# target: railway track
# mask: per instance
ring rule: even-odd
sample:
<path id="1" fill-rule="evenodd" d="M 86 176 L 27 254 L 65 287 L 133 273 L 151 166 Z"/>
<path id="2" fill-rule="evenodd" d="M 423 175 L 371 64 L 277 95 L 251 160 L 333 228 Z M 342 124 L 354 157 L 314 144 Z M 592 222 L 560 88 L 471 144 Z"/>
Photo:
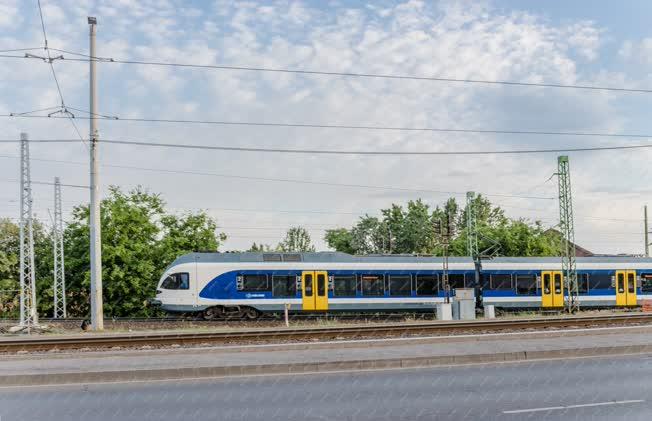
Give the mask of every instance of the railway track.
<path id="1" fill-rule="evenodd" d="M 177 332 L 114 334 L 88 334 L 69 336 L 37 336 L 7 337 L 0 339 L 0 352 L 6 353 L 63 350 L 87 350 L 96 349 L 153 347 L 199 345 L 239 344 L 311 340 L 356 339 L 375 337 L 397 337 L 466 332 L 487 332 L 514 331 L 537 328 L 589 327 L 652 323 L 652 313 L 632 313 L 627 314 L 560 317 L 543 317 L 523 319 L 406 323 L 394 323 L 330 327 L 248 329 L 213 332 Z"/>

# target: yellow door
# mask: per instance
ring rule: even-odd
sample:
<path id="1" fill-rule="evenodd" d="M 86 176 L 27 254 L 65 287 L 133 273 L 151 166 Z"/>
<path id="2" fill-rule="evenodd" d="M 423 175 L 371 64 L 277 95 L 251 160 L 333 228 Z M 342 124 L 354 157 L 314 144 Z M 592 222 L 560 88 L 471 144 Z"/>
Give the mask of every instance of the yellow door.
<path id="1" fill-rule="evenodd" d="M 556 308 L 564 306 L 563 281 L 563 274 L 559 271 L 543 271 L 541 275 L 542 283 L 541 281 L 542 307 L 545 308 Z"/>
<path id="2" fill-rule="evenodd" d="M 552 272 L 553 286 L 552 290 L 553 298 L 553 307 L 564 307 L 564 296 L 563 279 L 563 275 L 561 271 Z"/>
<path id="3" fill-rule="evenodd" d="M 631 270 L 627 272 L 627 297 L 626 304 L 629 306 L 637 306 L 637 291 L 636 272 Z"/>
<path id="4" fill-rule="evenodd" d="M 542 305 L 543 308 L 548 308 L 553 307 L 552 284 L 551 286 L 552 281 L 552 277 L 551 272 L 547 271 L 543 271 L 541 275 L 541 283 Z"/>
<path id="5" fill-rule="evenodd" d="M 304 271 L 302 274 L 302 310 L 319 310 L 323 311 L 328 309 L 328 285 L 327 272 L 319 271 Z"/>
<path id="6" fill-rule="evenodd" d="M 615 279 L 616 301 L 616 306 L 627 306 L 627 282 L 626 277 L 627 271 L 616 271 Z"/>
<path id="7" fill-rule="evenodd" d="M 315 306 L 315 310 L 323 311 L 328 310 L 328 277 L 327 272 L 321 271 L 316 271 L 315 274 L 316 283 Z"/>

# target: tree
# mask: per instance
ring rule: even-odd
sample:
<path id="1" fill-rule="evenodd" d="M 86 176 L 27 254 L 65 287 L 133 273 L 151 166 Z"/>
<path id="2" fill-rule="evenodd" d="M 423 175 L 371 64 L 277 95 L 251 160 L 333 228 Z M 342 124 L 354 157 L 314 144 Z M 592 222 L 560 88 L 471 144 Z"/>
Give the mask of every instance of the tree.
<path id="1" fill-rule="evenodd" d="M 334 229 L 326 230 L 325 240 L 329 247 L 342 252 L 351 254 L 355 254 L 356 250 L 352 244 L 353 237 L 351 232 L 345 228 Z"/>
<path id="2" fill-rule="evenodd" d="M 126 194 L 116 187 L 110 187 L 108 197 L 101 202 L 102 251 L 104 307 L 106 316 L 123 317 L 149 316 L 153 311 L 145 305 L 147 299 L 155 296 L 155 289 L 164 268 L 180 254 L 200 250 L 217 250 L 225 234 L 215 234 L 216 222 L 202 212 L 182 216 L 166 215 L 164 211 L 164 203 L 159 195 L 150 193 L 139 187 Z M 72 214 L 73 220 L 67 227 L 64 234 L 66 257 L 67 285 L 72 294 L 69 298 L 69 314 L 86 315 L 89 309 L 89 291 L 90 287 L 88 205 L 75 207 Z"/>
<path id="3" fill-rule="evenodd" d="M 307 230 L 302 227 L 291 227 L 287 232 L 285 238 L 278 246 L 278 250 L 285 252 L 315 252 L 315 247 L 311 243 L 311 238 Z"/>
<path id="4" fill-rule="evenodd" d="M 257 245 L 254 241 L 251 247 L 246 251 L 251 252 L 268 252 L 273 251 L 273 250 L 270 245 L 261 243 Z"/>
<path id="5" fill-rule="evenodd" d="M 19 266 L 20 248 L 19 225 L 4 217 L 0 222 L 0 313 L 5 317 L 18 317 L 19 308 L 20 270 Z M 53 262 L 51 233 L 46 230 L 42 223 L 37 220 L 33 220 L 36 291 L 38 313 L 46 316 L 52 311 L 53 287 L 52 268 Z"/>
<path id="6" fill-rule="evenodd" d="M 460 208 L 455 199 L 450 197 L 443 205 L 432 209 L 420 199 L 408 202 L 405 207 L 394 204 L 389 208 L 381 210 L 382 218 L 365 215 L 350 229 L 341 228 L 326 231 L 325 239 L 329 246 L 335 250 L 353 254 L 387 253 L 402 254 L 428 254 L 441 255 L 443 251 L 441 233 L 434 230 L 435 222 L 440 222 L 446 230 L 447 220 L 451 221 L 450 255 L 467 255 L 466 207 Z M 531 256 L 558 255 L 557 241 L 545 232 L 540 222 L 531 223 L 525 220 L 513 220 L 506 217 L 504 211 L 479 194 L 472 202 L 476 216 L 479 235 L 479 247 L 481 251 L 497 245 L 501 255 L 520 256 Z"/>

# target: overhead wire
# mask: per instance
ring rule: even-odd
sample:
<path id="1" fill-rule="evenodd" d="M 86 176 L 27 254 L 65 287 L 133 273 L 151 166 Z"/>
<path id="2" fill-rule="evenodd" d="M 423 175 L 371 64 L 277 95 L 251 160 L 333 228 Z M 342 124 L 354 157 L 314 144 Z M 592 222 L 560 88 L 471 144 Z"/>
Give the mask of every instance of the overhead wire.
<path id="1" fill-rule="evenodd" d="M 101 120 L 120 122 L 138 122 L 217 125 L 234 126 L 251 126 L 297 128 L 334 129 L 357 130 L 385 131 L 430 132 L 455 133 L 492 134 L 527 135 L 550 136 L 595 137 L 616 138 L 652 138 L 652 134 L 622 133 L 579 132 L 521 130 L 478 129 L 456 128 L 414 127 L 388 126 L 358 125 L 325 124 L 307 123 L 263 122 L 212 120 L 174 119 L 140 118 L 134 118 L 115 116 L 99 116 Z M 66 118 L 59 116 L 28 115 L 8 114 L 0 114 L 4 118 Z M 78 116 L 77 119 L 89 119 L 92 117 Z"/>
<path id="2" fill-rule="evenodd" d="M 189 170 L 175 170 L 159 168 L 153 168 L 115 164 L 104 164 L 100 165 L 109 168 L 116 168 L 163 173 L 195 175 L 261 181 L 308 184 L 341 187 L 379 189 L 397 191 L 417 192 L 441 194 L 454 195 L 466 195 L 466 192 L 446 191 L 423 188 L 412 188 L 388 186 L 328 182 L 322 181 L 314 181 L 302 179 L 295 179 L 264 177 L 248 176 Z M 498 193 L 482 193 L 483 196 L 509 198 L 541 200 L 551 200 L 555 199 L 554 197 L 532 196 L 528 196 Z M 62 163 L 80 165 L 84 165 L 87 163 L 79 161 L 61 160 L 42 158 L 35 158 L 30 158 L 35 161 Z M 0 157 L 19 159 L 19 156 L 11 155 L 0 155 Z"/>
<path id="3" fill-rule="evenodd" d="M 285 68 L 281 67 L 249 66 L 189 63 L 118 59 L 107 57 L 95 57 L 66 50 L 53 48 L 52 50 L 76 56 L 79 58 L 65 58 L 66 61 L 79 61 L 83 62 L 94 61 L 106 63 L 186 68 L 273 73 L 294 74 L 320 76 L 365 78 L 376 79 L 403 80 L 475 84 L 550 88 L 631 93 L 652 93 L 652 89 L 575 84 L 514 81 L 428 76 L 390 74 L 363 72 L 351 72 Z M 20 56 L 7 56 L 7 58 L 32 58 Z"/>
<path id="4" fill-rule="evenodd" d="M 388 151 L 366 150 L 338 150 L 304 149 L 270 148 L 223 146 L 204 145 L 196 144 L 168 143 L 145 141 L 109 139 L 102 139 L 103 144 L 129 145 L 138 146 L 205 150 L 215 150 L 241 152 L 284 153 L 290 154 L 360 155 L 399 156 L 427 156 L 482 155 L 539 154 L 567 152 L 591 152 L 644 149 L 652 148 L 652 144 L 622 145 L 602 146 L 570 147 L 542 149 L 485 150 L 479 151 Z M 78 140 L 64 139 L 35 139 L 30 141 L 36 143 L 76 142 Z M 0 139 L 0 143 L 16 143 L 20 140 L 6 139 Z"/>
<path id="5" fill-rule="evenodd" d="M 67 111 L 66 106 L 61 88 L 55 69 L 54 70 L 53 58 L 51 57 L 45 25 L 42 8 L 40 0 L 37 0 L 38 7 L 44 42 L 44 47 L 47 57 L 47 62 L 49 65 L 61 102 L 62 111 L 66 118 L 69 120 L 80 140 L 88 147 L 88 145 L 85 140 L 74 121 Z"/>

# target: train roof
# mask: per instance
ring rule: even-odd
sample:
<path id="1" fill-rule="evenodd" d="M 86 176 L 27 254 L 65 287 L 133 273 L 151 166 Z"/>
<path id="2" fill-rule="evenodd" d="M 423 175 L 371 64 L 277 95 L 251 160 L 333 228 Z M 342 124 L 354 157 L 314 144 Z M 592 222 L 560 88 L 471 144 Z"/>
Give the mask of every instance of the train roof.
<path id="1" fill-rule="evenodd" d="M 237 252 L 231 253 L 209 252 L 196 252 L 180 256 L 171 265 L 198 261 L 215 263 L 256 262 L 280 262 L 349 263 L 439 263 L 443 261 L 443 257 L 412 255 L 352 255 L 340 252 L 315 252 L 293 253 L 269 252 Z M 577 257 L 577 263 L 652 263 L 652 258 L 629 256 L 593 256 L 589 257 Z M 561 257 L 498 257 L 491 259 L 483 260 L 483 263 L 559 263 Z M 473 263 L 472 259 L 467 256 L 449 257 L 449 263 Z"/>

